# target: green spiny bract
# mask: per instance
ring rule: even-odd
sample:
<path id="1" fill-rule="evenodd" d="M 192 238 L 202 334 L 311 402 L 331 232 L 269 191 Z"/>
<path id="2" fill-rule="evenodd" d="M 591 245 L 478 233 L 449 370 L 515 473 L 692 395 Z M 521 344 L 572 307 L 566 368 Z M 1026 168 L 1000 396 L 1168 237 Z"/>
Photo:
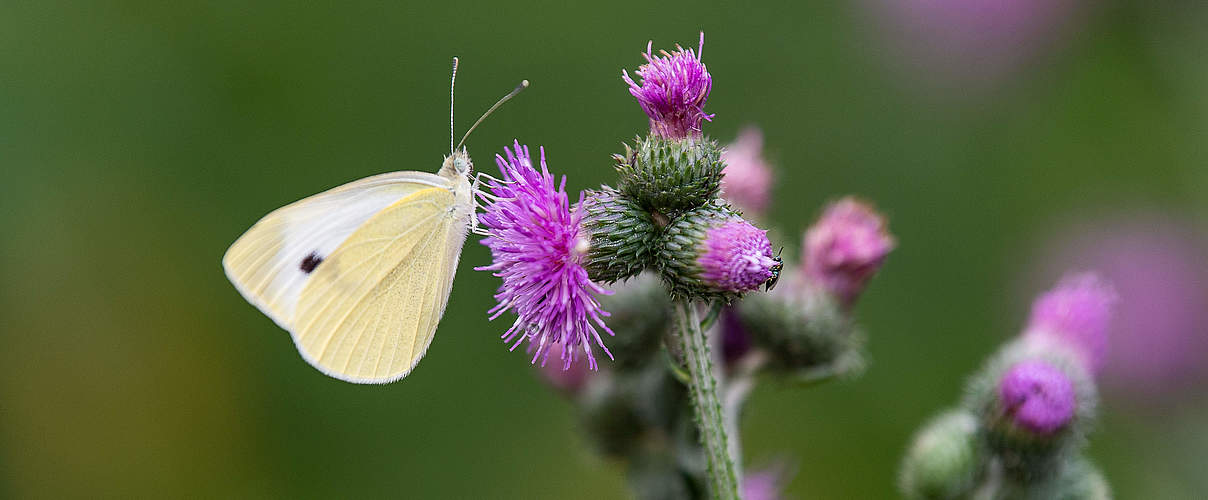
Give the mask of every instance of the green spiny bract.
<path id="1" fill-rule="evenodd" d="M 903 462 L 899 479 L 900 489 L 908 499 L 941 499 L 964 498 L 972 491 L 981 478 L 988 456 L 981 436 L 978 418 L 967 411 L 953 410 L 936 417 L 917 434 Z"/>
<path id="2" fill-rule="evenodd" d="M 715 200 L 703 206 L 683 213 L 674 219 L 663 230 L 659 238 L 657 264 L 658 270 L 673 300 L 683 298 L 707 300 L 719 299 L 728 302 L 740 297 L 740 293 L 715 288 L 704 281 L 701 276 L 703 270 L 697 260 L 702 252 L 702 246 L 709 230 L 730 220 L 742 218 L 737 212 L 719 200 Z"/>
<path id="3" fill-rule="evenodd" d="M 604 186 L 599 190 L 589 190 L 583 203 L 584 217 L 581 225 L 590 235 L 590 247 L 583 265 L 593 281 L 611 283 L 635 276 L 652 265 L 655 254 L 654 250 L 659 230 L 650 213 L 644 210 L 636 203 L 611 187 Z"/>
<path id="4" fill-rule="evenodd" d="M 673 217 L 684 211 L 705 205 L 718 196 L 724 163 L 720 160 L 721 148 L 715 141 L 707 138 L 688 140 L 670 140 L 653 136 L 635 139 L 636 147 L 625 146 L 626 150 L 623 155 L 616 155 L 620 191 L 640 204 L 643 208 Z"/>
<path id="5" fill-rule="evenodd" d="M 769 369 L 797 378 L 804 382 L 814 382 L 837 376 L 857 375 L 864 367 L 863 344 L 864 338 L 854 323 L 828 295 L 805 284 L 798 272 L 785 275 L 783 284 L 769 293 L 755 294 L 738 304 L 737 311 L 742 325 L 751 335 L 755 344 L 769 354 Z"/>

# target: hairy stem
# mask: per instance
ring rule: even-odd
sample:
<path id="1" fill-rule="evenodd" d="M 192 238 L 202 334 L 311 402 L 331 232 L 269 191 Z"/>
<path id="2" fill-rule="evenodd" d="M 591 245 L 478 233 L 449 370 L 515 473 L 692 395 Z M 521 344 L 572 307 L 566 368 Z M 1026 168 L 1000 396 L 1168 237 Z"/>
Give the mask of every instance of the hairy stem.
<path id="1" fill-rule="evenodd" d="M 709 342 L 704 331 L 695 305 L 685 300 L 678 300 L 676 306 L 680 327 L 679 335 L 690 378 L 689 388 L 695 420 L 699 430 L 708 461 L 708 471 L 711 490 L 716 498 L 724 500 L 740 498 L 736 466 L 731 456 L 719 389 L 718 374 L 711 356 Z"/>
<path id="2" fill-rule="evenodd" d="M 730 457 L 740 475 L 739 480 L 741 485 L 742 459 L 742 450 L 738 422 L 742 409 L 747 397 L 755 386 L 757 372 L 766 363 L 767 357 L 763 351 L 754 350 L 739 361 L 728 380 L 724 391 L 722 403 L 723 413 L 723 422 L 726 426 L 727 431 Z"/>

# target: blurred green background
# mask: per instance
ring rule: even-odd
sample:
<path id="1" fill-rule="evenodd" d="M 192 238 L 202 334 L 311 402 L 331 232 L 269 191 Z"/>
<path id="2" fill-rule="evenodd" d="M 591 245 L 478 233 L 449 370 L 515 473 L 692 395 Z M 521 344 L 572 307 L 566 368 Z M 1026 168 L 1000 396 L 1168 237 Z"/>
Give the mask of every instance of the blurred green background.
<path id="1" fill-rule="evenodd" d="M 624 498 L 623 467 L 595 457 L 578 434 L 572 406 L 542 384 L 521 353 L 509 353 L 497 338 L 507 323 L 485 319 L 497 279 L 470 268 L 488 262 L 486 249 L 470 240 L 438 338 L 416 372 L 400 384 L 365 387 L 328 379 L 299 358 L 288 336 L 241 298 L 223 276 L 219 259 L 228 245 L 263 214 L 294 200 L 369 174 L 405 169 L 436 171 L 447 147 L 448 65 L 453 54 L 462 57 L 457 94 L 459 130 L 524 77 L 533 86 L 474 133 L 468 148 L 483 170 L 511 139 L 546 147 L 551 165 L 576 191 L 613 180 L 609 155 L 648 125 L 620 79 L 621 68 L 636 69 L 648 38 L 658 47 L 695 44 L 699 29 L 707 34 L 704 58 L 715 80 L 706 133 L 727 142 L 747 123 L 764 128 L 767 154 L 778 167 L 772 221 L 791 248 L 825 201 L 852 192 L 874 200 L 889 216 L 900 245 L 860 305 L 861 321 L 870 333 L 871 367 L 862 378 L 806 390 L 770 383 L 755 391 L 743 425 L 748 462 L 788 455 L 799 465 L 787 492 L 799 498 L 884 498 L 894 496 L 897 463 L 916 426 L 958 398 L 965 377 L 1024 324 L 1029 297 L 1058 278 L 1020 285 L 1043 231 L 1068 212 L 1154 206 L 1204 221 L 1208 122 L 1208 9 L 1199 1 L 1083 3 L 1011 69 L 990 77 L 952 78 L 903 57 L 877 1 L 750 4 L 377 2 L 6 2 L 0 9 L 0 373 L 0 497 L 231 496 L 237 497 Z M 1177 404 L 1141 410 L 1109 398 L 1089 451 L 1121 498 L 1202 498 L 1208 495 L 1208 413 L 1203 382 Z"/>

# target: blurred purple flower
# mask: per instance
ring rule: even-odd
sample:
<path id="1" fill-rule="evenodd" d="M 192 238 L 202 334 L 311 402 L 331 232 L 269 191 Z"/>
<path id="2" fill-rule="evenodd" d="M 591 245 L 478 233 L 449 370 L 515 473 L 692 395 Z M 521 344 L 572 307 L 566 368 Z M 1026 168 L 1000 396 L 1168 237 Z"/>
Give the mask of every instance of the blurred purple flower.
<path id="1" fill-rule="evenodd" d="M 875 33 L 885 36 L 893 57 L 911 77 L 931 84 L 980 85 L 992 84 L 1029 63 L 1048 48 L 1054 47 L 1068 30 L 1080 4 L 1078 0 L 865 0 L 863 4 L 876 21 Z"/>
<path id="2" fill-rule="evenodd" d="M 611 358 L 611 354 L 603 343 L 596 326 L 613 335 L 601 318 L 608 316 L 593 295 L 611 293 L 590 280 L 582 262 L 587 244 L 584 236 L 580 234 L 581 210 L 571 210 L 565 188 L 565 176 L 557 186 L 547 168 L 543 149 L 541 149 L 541 171 L 535 170 L 527 148 L 516 141 L 512 149 L 505 148 L 506 158 L 496 155 L 496 162 L 503 174 L 504 182 L 490 181 L 488 187 L 495 198 L 487 199 L 480 222 L 491 234 L 481 242 L 490 248 L 493 264 L 475 269 L 490 271 L 504 280 L 495 296 L 498 304 L 490 310 L 492 320 L 512 309 L 518 318 L 502 337 L 514 349 L 527 339 L 532 347 L 533 363 L 545 364 L 550 351 L 557 345 L 563 369 L 569 369 L 581 355 L 585 355 L 590 369 L 598 368 L 591 347 L 595 343 Z"/>
<path id="3" fill-rule="evenodd" d="M 872 277 L 876 273 L 895 244 L 893 237 L 889 234 L 885 218 L 870 205 L 853 197 L 846 197 L 827 206 L 819 220 L 805 233 L 804 242 L 803 269 L 808 279 L 831 293 L 846 307 L 851 306 Z"/>
<path id="4" fill-rule="evenodd" d="M 575 363 L 567 368 L 557 364 L 543 364 L 537 368 L 540 372 L 543 380 L 556 389 L 566 394 L 576 394 L 585 384 L 592 373 L 584 363 Z M 562 351 L 561 345 L 555 345 L 550 350 Z"/>
<path id="5" fill-rule="evenodd" d="M 1111 214 L 1062 225 L 1047 239 L 1030 275 L 1043 276 L 1064 268 L 1091 268 L 1099 270 L 1113 285 L 1120 298 L 1114 319 L 1107 330 L 1109 339 L 1101 378 L 1104 386 L 1148 402 L 1178 393 L 1182 389 L 1196 386 L 1201 394 L 1208 368 L 1208 279 L 1208 241 L 1190 225 L 1160 211 L 1136 211 L 1126 214 Z"/>
<path id="6" fill-rule="evenodd" d="M 742 131 L 734 142 L 726 146 L 721 156 L 722 160 L 726 165 L 722 182 L 722 196 L 746 214 L 750 214 L 759 217 L 765 213 L 770 201 L 770 194 L 772 183 L 772 170 L 762 157 L 763 136 L 758 127 L 748 127 Z"/>
<path id="7" fill-rule="evenodd" d="M 786 480 L 786 471 L 787 467 L 782 464 L 777 464 L 770 467 L 749 471 L 742 477 L 741 491 L 743 500 L 777 500 L 781 499 Z"/>
<path id="8" fill-rule="evenodd" d="M 1046 362 L 1040 361 L 1023 361 L 1012 366 L 1003 376 L 998 387 L 1001 408 L 1015 425 L 1039 435 L 1050 435 L 1061 429 L 1073 418 L 1077 403 L 1073 384 L 1067 375 L 1059 369 Z"/>
<path id="9" fill-rule="evenodd" d="M 704 35 L 702 31 L 697 51 L 676 46 L 676 52 L 660 51 L 661 57 L 652 53 L 652 42 L 648 43 L 647 51 L 643 55 L 648 62 L 634 72 L 642 80 L 639 85 L 623 69 L 623 79 L 630 87 L 629 91 L 637 100 L 650 119 L 651 133 L 670 139 L 679 139 L 701 136 L 701 120 L 711 120 L 713 116 L 703 112 L 703 108 L 710 92 L 712 81 L 706 67 L 700 60 L 703 50 Z"/>
<path id="10" fill-rule="evenodd" d="M 771 244 L 764 230 L 759 229 L 742 219 L 736 218 L 715 227 L 709 229 L 703 243 L 703 250 L 697 260 L 701 268 L 701 279 L 709 285 L 717 289 L 735 292 L 755 291 L 773 275 L 771 270 L 777 263 L 774 259 Z"/>
<path id="11" fill-rule="evenodd" d="M 722 356 L 725 366 L 731 367 L 752 348 L 752 341 L 750 334 L 742 324 L 741 319 L 735 309 L 731 306 L 724 309 L 719 319 L 719 325 L 721 329 L 720 342 Z"/>
<path id="12" fill-rule="evenodd" d="M 1053 289 L 1040 296 L 1033 304 L 1031 315 L 1026 331 L 1026 336 L 1043 337 L 1058 341 L 1071 348 L 1077 353 L 1090 373 L 1096 374 L 1102 366 L 1108 343 L 1107 331 L 1118 296 L 1112 287 L 1095 273 L 1082 273 L 1067 276 Z"/>

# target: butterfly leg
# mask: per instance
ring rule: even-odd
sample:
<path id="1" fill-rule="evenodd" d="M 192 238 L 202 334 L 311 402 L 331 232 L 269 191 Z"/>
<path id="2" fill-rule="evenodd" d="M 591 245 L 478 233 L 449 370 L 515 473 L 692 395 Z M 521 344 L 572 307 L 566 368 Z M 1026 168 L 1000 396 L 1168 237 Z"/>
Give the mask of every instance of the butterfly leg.
<path id="1" fill-rule="evenodd" d="M 470 215 L 470 232 L 482 236 L 490 236 L 490 232 L 484 229 L 480 226 L 477 214 L 478 210 L 482 207 L 481 201 L 479 200 L 479 196 L 489 199 L 495 198 L 491 194 L 487 193 L 481 189 L 482 179 L 485 174 L 480 172 L 476 175 L 472 185 L 473 201 L 474 205 Z"/>

